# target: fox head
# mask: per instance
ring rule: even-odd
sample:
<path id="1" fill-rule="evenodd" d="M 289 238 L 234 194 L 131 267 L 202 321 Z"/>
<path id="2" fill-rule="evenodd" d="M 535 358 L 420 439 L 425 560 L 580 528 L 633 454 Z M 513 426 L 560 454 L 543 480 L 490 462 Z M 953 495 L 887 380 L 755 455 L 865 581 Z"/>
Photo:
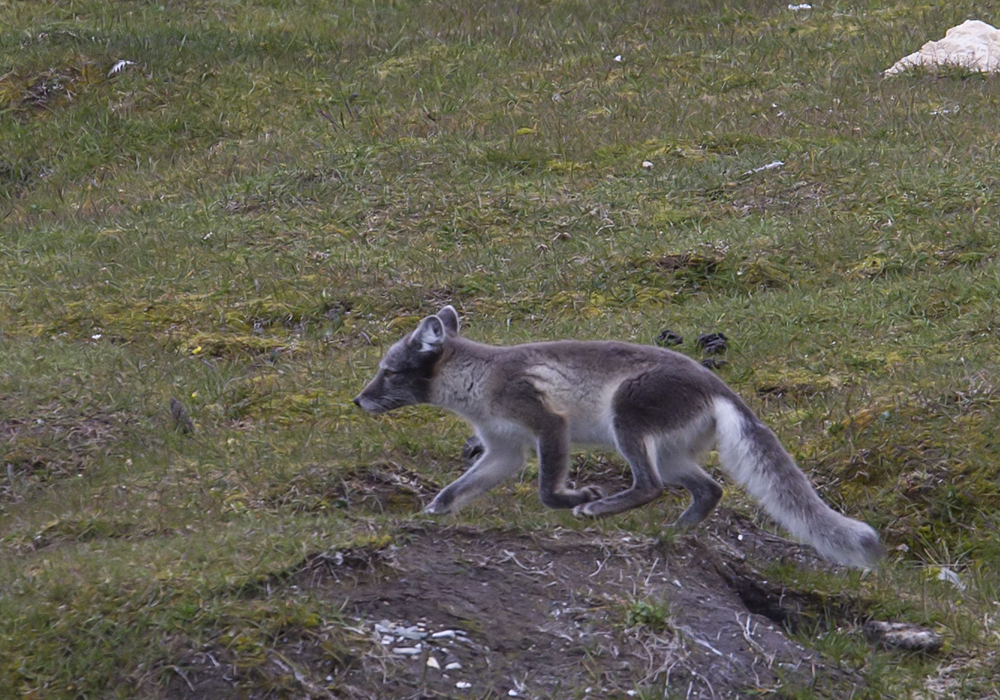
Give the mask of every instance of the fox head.
<path id="1" fill-rule="evenodd" d="M 391 346 L 381 361 L 376 375 L 353 401 L 358 406 L 370 414 L 380 414 L 400 407 L 429 402 L 431 383 L 438 362 L 444 352 L 445 343 L 449 337 L 458 336 L 459 318 L 454 308 L 449 305 L 444 307 L 435 315 L 424 318 L 415 330 Z"/>

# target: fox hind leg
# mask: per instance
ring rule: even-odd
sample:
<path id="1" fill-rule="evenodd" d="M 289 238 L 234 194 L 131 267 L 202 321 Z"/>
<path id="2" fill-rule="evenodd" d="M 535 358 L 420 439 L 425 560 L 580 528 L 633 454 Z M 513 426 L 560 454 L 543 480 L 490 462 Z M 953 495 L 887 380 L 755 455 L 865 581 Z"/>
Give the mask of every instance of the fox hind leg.
<path id="1" fill-rule="evenodd" d="M 673 524 L 673 527 L 692 528 L 706 518 L 714 509 L 723 495 L 723 488 L 704 472 L 694 459 L 661 448 L 658 455 L 658 467 L 661 478 L 665 484 L 680 486 L 687 490 L 692 499 L 690 505 Z"/>
<path id="2" fill-rule="evenodd" d="M 629 431 L 616 424 L 615 429 L 615 437 L 618 450 L 630 465 L 633 477 L 633 485 L 629 489 L 595 501 L 577 506 L 574 510 L 574 515 L 596 517 L 619 513 L 641 506 L 654 500 L 663 493 L 663 485 L 659 475 L 650 457 L 651 453 L 647 441 L 640 435 Z"/>

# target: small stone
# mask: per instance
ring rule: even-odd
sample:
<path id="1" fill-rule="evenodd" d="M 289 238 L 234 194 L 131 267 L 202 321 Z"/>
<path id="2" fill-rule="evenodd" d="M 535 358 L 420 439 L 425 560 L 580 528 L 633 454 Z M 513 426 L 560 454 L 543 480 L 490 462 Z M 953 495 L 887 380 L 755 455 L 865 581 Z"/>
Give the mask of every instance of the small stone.
<path id="1" fill-rule="evenodd" d="M 652 170 L 654 166 L 654 164 L 650 161 L 647 160 L 642 162 L 642 168 L 648 170 Z"/>
<path id="2" fill-rule="evenodd" d="M 429 667 L 438 670 L 442 669 L 441 668 L 439 663 L 433 655 L 429 655 L 426 664 Z"/>
<path id="3" fill-rule="evenodd" d="M 392 652 L 397 655 L 410 656 L 414 656 L 420 654 L 422 650 L 422 647 L 418 645 L 413 647 L 399 647 L 393 648 Z"/>
<path id="4" fill-rule="evenodd" d="M 706 358 L 701 361 L 701 364 L 705 367 L 712 370 L 718 369 L 728 364 L 728 360 L 715 356 Z"/>
<path id="5" fill-rule="evenodd" d="M 471 683 L 464 681 L 459 681 L 454 685 L 459 689 L 466 689 L 471 688 Z"/>
<path id="6" fill-rule="evenodd" d="M 459 670 L 462 668 L 462 664 L 458 661 L 449 663 L 445 667 L 445 671 Z"/>
<path id="7" fill-rule="evenodd" d="M 426 637 L 427 633 L 420 630 L 415 626 L 396 630 L 396 635 L 402 639 L 406 639 L 416 641 Z"/>
<path id="8" fill-rule="evenodd" d="M 683 336 L 676 332 L 665 328 L 658 336 L 656 340 L 657 344 L 668 347 L 683 344 Z"/>
<path id="9" fill-rule="evenodd" d="M 945 581 L 951 584 L 960 591 L 965 591 L 967 587 L 957 573 L 946 567 L 941 567 L 937 577 L 938 580 Z"/>
<path id="10" fill-rule="evenodd" d="M 698 335 L 697 343 L 705 355 L 712 355 L 724 353 L 728 346 L 727 342 L 728 338 L 723 332 L 711 333 Z"/>
<path id="11" fill-rule="evenodd" d="M 457 637 L 456 636 L 456 630 L 443 630 L 438 632 L 433 633 L 430 635 L 432 639 L 453 638 Z"/>

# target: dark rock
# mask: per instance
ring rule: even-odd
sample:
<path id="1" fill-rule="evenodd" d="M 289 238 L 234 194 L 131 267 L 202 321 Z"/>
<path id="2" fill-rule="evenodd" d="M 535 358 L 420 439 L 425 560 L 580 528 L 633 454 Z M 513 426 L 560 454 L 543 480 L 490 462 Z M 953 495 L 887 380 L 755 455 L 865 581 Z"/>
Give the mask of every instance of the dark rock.
<path id="1" fill-rule="evenodd" d="M 728 361 L 723 358 L 713 356 L 703 359 L 701 364 L 706 367 L 710 369 L 715 370 L 723 366 L 728 364 Z"/>
<path id="2" fill-rule="evenodd" d="M 698 338 L 697 343 L 705 355 L 712 355 L 724 353 L 727 349 L 727 338 L 722 332 L 717 333 L 701 334 Z"/>
<path id="3" fill-rule="evenodd" d="M 683 336 L 680 334 L 668 329 L 662 331 L 656 339 L 656 344 L 667 347 L 679 345 L 683 343 Z"/>

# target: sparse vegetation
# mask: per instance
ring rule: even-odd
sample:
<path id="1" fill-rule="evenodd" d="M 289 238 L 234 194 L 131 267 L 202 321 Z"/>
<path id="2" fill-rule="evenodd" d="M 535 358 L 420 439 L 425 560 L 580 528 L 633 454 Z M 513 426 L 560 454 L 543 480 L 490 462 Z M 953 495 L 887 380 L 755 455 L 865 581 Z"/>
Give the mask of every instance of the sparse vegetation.
<path id="1" fill-rule="evenodd" d="M 379 573 L 381 552 L 408 547 L 419 504 L 462 468 L 463 423 L 429 409 L 408 409 L 374 421 L 350 405 L 386 345 L 446 302 L 459 308 L 469 335 L 495 344 L 568 336 L 652 342 L 665 327 L 682 333 L 689 353 L 699 333 L 725 331 L 730 346 L 721 373 L 775 429 L 830 503 L 881 531 L 889 554 L 884 571 L 844 575 L 768 549 L 745 552 L 765 580 L 816 602 L 794 631 L 796 640 L 849 674 L 858 697 L 983 698 L 995 695 L 1000 567 L 998 241 L 997 79 L 955 71 L 882 78 L 880 70 L 970 16 L 990 21 L 993 3 L 821 2 L 805 13 L 767 2 L 418 2 L 0 0 L 0 682 L 0 696 L 29 698 L 220 697 L 237 677 L 244 697 L 365 697 L 345 680 L 379 649 L 344 601 L 309 577 L 332 567 Z M 538 505 L 530 466 L 524 477 L 451 521 L 489 537 L 548 536 L 557 527 L 602 538 L 653 537 L 682 510 L 677 498 L 608 521 L 582 524 Z M 943 656 L 917 659 L 870 646 L 856 630 L 870 616 L 922 623 L 946 636 Z M 619 596 L 617 628 L 671 626 L 670 602 L 639 589 Z M 771 527 L 750 502 L 731 490 L 712 532 L 740 548 L 743 533 Z M 753 692 L 839 698 L 842 685 L 789 676 Z M 614 655 L 600 645 L 555 697 L 581 697 Z M 621 464 L 590 454 L 578 459 L 575 479 L 622 483 Z M 653 662 L 635 677 L 644 698 L 674 694 Z M 177 431 L 170 398 L 179 400 L 195 429 Z M 671 533 L 653 559 L 693 545 Z M 709 558 L 718 543 L 707 527 L 694 538 Z"/>

